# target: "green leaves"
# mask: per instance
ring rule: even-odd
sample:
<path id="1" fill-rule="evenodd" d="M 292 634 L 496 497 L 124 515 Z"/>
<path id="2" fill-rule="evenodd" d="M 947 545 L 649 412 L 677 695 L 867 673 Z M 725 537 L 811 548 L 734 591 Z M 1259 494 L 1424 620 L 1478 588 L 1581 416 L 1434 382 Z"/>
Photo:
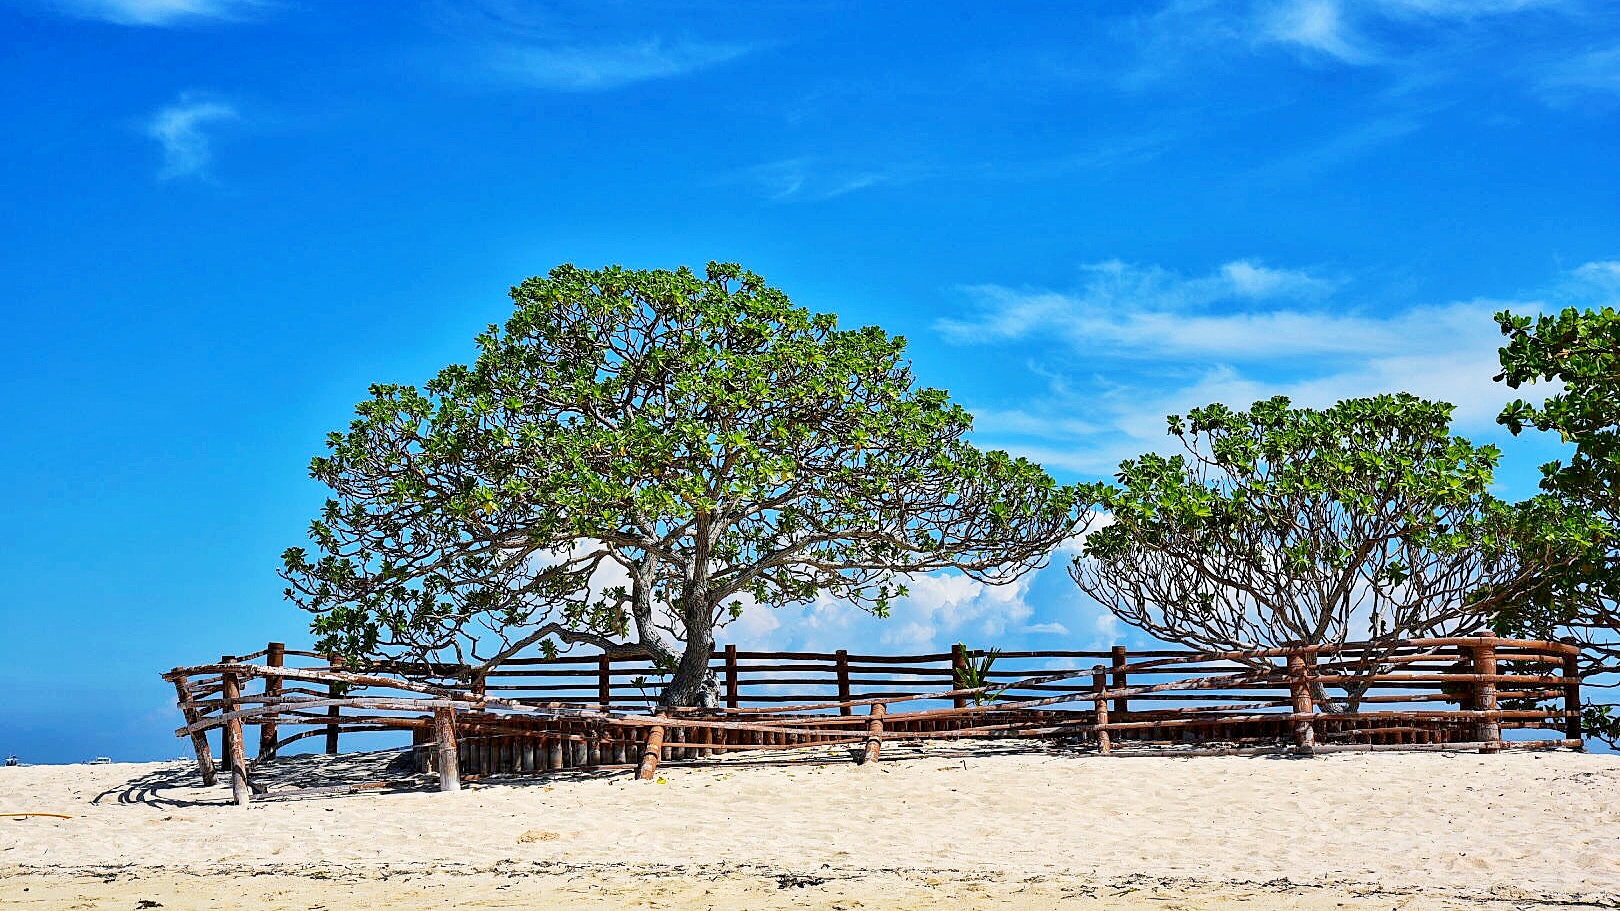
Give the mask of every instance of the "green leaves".
<path id="1" fill-rule="evenodd" d="M 1536 518 L 1542 549 L 1557 556 L 1545 584 L 1523 602 L 1507 606 L 1495 619 L 1502 631 L 1545 638 L 1571 638 L 1583 644 L 1582 673 L 1589 676 L 1620 672 L 1620 484 L 1620 315 L 1611 307 L 1588 310 L 1566 309 L 1555 315 L 1524 316 L 1502 311 L 1495 317 L 1507 341 L 1499 351 L 1502 370 L 1496 378 L 1512 388 L 1539 382 L 1557 383 L 1540 406 L 1518 399 L 1505 407 L 1497 420 L 1517 435 L 1528 427 L 1557 434 L 1561 442 L 1574 446 L 1567 458 L 1542 466 L 1542 495 L 1525 506 Z M 1620 740 L 1620 729 L 1604 705 L 1588 705 L 1587 728 L 1613 744 Z"/>
<path id="2" fill-rule="evenodd" d="M 1280 396 L 1238 411 L 1217 402 L 1166 422 L 1186 454 L 1167 457 L 1152 453 L 1121 463 L 1116 484 L 1087 487 L 1085 494 L 1112 522 L 1091 532 L 1070 570 L 1077 583 L 1124 620 L 1166 640 L 1214 649 L 1242 649 L 1375 638 L 1382 641 L 1472 629 L 1494 610 L 1533 589 L 1549 552 L 1553 514 L 1517 510 L 1488 493 L 1499 451 L 1449 434 L 1451 406 L 1402 393 L 1342 401 L 1327 409 L 1297 408 Z"/>
<path id="3" fill-rule="evenodd" d="M 902 340 L 874 327 L 842 330 L 832 315 L 810 313 L 737 264 L 711 263 L 706 271 L 583 270 L 567 264 L 512 288 L 511 318 L 478 335 L 475 361 L 447 367 L 422 387 L 375 385 L 346 433 L 333 434 L 311 473 L 333 489 L 332 500 L 311 535 L 323 558 L 283 561 L 294 599 L 314 612 L 331 642 L 362 643 L 371 629 L 378 647 L 484 657 L 533 644 L 532 631 L 547 630 L 563 644 L 638 644 L 671 663 L 675 639 L 706 648 L 714 628 L 747 610 L 740 596 L 768 605 L 799 603 L 828 593 L 885 614 L 904 574 L 948 568 L 998 582 L 1034 567 L 1075 527 L 1078 490 L 1059 486 L 1036 464 L 968 444 L 971 417 L 943 391 L 915 385 Z M 629 576 L 629 584 L 606 584 L 598 572 Z"/>

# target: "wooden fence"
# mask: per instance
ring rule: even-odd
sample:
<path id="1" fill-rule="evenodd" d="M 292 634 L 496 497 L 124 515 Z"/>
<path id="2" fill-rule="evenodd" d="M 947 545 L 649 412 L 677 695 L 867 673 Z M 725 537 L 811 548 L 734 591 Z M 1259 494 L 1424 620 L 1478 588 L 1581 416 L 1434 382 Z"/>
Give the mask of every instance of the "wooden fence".
<path id="1" fill-rule="evenodd" d="M 1512 749 L 1580 746 L 1578 649 L 1562 644 L 1481 636 L 1222 653 L 1175 650 L 999 652 L 978 686 L 965 685 L 983 666 L 987 653 L 958 645 L 951 652 L 909 656 L 718 649 L 711 660 L 722 706 L 656 713 L 660 673 L 647 659 L 574 656 L 511 659 L 477 680 L 463 667 L 382 662 L 360 670 L 273 642 L 263 651 L 169 672 L 186 724 L 176 734 L 191 739 L 205 783 L 217 779 L 208 732 L 218 729 L 223 763 L 239 803 L 254 794 L 253 767 L 299 739 L 324 737 L 326 752 L 336 753 L 344 733 L 410 730 L 421 768 L 438 771 L 441 788 L 455 789 L 461 776 L 633 765 L 645 777 L 660 763 L 736 751 L 839 745 L 851 748 L 856 761 L 876 760 L 885 741 L 1019 737 L 1074 740 L 1108 754 L 1124 742 L 1132 753 L 1373 750 L 1377 749 Z M 1366 684 L 1355 712 L 1323 702 L 1335 689 Z M 257 759 L 247 759 L 248 726 L 258 726 Z"/>

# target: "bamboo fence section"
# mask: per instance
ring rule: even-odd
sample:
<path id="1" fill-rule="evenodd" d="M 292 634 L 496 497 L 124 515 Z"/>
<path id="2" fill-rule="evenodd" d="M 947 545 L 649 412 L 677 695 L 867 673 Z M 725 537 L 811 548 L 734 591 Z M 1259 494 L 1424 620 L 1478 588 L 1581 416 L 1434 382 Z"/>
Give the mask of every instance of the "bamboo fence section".
<path id="1" fill-rule="evenodd" d="M 1297 751 L 1579 748 L 1581 743 L 1578 647 L 1564 643 L 1479 636 L 1231 652 L 1145 650 L 1000 652 L 978 687 L 960 685 L 986 653 L 959 645 L 947 653 L 916 655 L 744 651 L 728 644 L 711 659 L 724 706 L 656 712 L 657 671 L 648 659 L 601 655 L 511 659 L 474 680 L 468 667 L 381 661 L 363 670 L 273 642 L 262 652 L 168 672 L 185 723 L 176 735 L 190 740 L 205 784 L 217 780 L 210 732 L 219 731 L 221 763 L 238 804 L 260 793 L 252 769 L 302 738 L 324 736 L 326 752 L 337 753 L 343 733 L 410 731 L 419 770 L 437 772 L 441 790 L 456 790 L 467 776 L 620 767 L 652 778 L 660 764 L 733 752 L 845 746 L 856 763 L 877 762 L 885 742 L 1033 737 L 1092 744 L 1100 754 L 1131 755 Z M 1334 702 L 1334 688 L 1362 687 L 1364 695 L 1353 712 Z M 257 759 L 246 758 L 248 726 L 258 726 Z M 1503 731 L 1544 732 L 1529 740 Z"/>

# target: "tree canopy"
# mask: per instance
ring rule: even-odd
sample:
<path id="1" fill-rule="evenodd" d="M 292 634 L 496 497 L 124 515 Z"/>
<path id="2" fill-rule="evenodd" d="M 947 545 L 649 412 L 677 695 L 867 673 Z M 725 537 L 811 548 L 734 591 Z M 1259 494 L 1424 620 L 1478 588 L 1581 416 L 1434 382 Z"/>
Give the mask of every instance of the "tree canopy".
<path id="1" fill-rule="evenodd" d="M 1502 370 L 1497 379 L 1516 389 L 1527 382 L 1556 381 L 1561 386 L 1538 406 L 1522 400 L 1511 402 L 1498 419 L 1517 435 L 1527 427 L 1555 433 L 1575 449 L 1568 458 L 1543 465 L 1541 486 L 1545 495 L 1560 504 L 1571 522 L 1585 520 L 1570 536 L 1576 554 L 1531 597 L 1505 606 L 1496 619 L 1499 632 L 1548 638 L 1573 638 L 1583 646 L 1583 674 L 1592 677 L 1620 672 L 1620 316 L 1614 309 L 1570 310 L 1532 317 L 1503 312 L 1496 317 L 1507 343 L 1499 350 Z M 1620 739 L 1620 722 L 1611 705 L 1601 701 L 1589 702 L 1585 727 L 1615 745 Z"/>
<path id="2" fill-rule="evenodd" d="M 1168 428 L 1185 452 L 1168 456 L 1152 453 L 1121 463 L 1117 485 L 1095 485 L 1087 493 L 1112 522 L 1090 532 L 1070 571 L 1078 585 L 1126 622 L 1164 640 L 1220 651 L 1405 638 L 1473 631 L 1534 579 L 1536 567 L 1518 551 L 1521 514 L 1489 493 L 1499 451 L 1449 434 L 1450 405 L 1401 394 L 1346 400 L 1326 409 L 1295 408 L 1285 396 L 1258 402 L 1244 412 L 1217 403 L 1168 418 Z M 1363 688 L 1351 682 L 1343 707 L 1354 710 Z M 1369 649 L 1363 675 L 1376 669 L 1379 650 Z"/>
<path id="3" fill-rule="evenodd" d="M 1038 465 L 969 444 L 970 415 L 940 390 L 915 386 L 902 339 L 874 327 L 840 330 L 833 315 L 808 312 L 737 264 L 710 264 L 706 273 L 563 267 L 512 288 L 512 317 L 478 336 L 475 362 L 447 367 L 423 387 L 379 384 L 310 470 L 333 493 L 309 532 L 318 555 L 296 547 L 283 554 L 288 596 L 312 612 L 322 646 L 353 656 L 408 655 L 474 664 L 475 673 L 527 647 L 549 652 L 575 644 L 650 655 L 673 674 L 661 697 L 664 705 L 713 704 L 713 683 L 706 671 L 716 629 L 754 605 L 778 607 L 829 595 L 883 615 L 909 575 L 951 568 L 986 582 L 1005 582 L 1039 565 L 1075 525 L 1076 488 L 1060 486 Z"/>

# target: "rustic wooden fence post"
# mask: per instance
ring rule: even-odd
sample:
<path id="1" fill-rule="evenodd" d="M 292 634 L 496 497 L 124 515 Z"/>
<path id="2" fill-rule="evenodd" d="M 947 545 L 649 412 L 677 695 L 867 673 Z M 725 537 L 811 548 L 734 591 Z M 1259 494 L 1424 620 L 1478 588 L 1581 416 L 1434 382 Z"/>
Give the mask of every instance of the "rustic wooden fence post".
<path id="1" fill-rule="evenodd" d="M 738 708 L 740 701 L 740 686 L 738 656 L 737 646 L 733 643 L 725 645 L 726 703 L 728 708 Z"/>
<path id="2" fill-rule="evenodd" d="M 1299 753 L 1307 755 L 1314 753 L 1315 745 L 1315 709 L 1304 655 L 1299 652 L 1291 652 L 1287 659 L 1289 688 L 1292 702 L 1294 748 Z M 1313 662 L 1316 655 L 1312 652 Z"/>
<path id="3" fill-rule="evenodd" d="M 1578 654 L 1568 654 L 1563 658 L 1565 732 L 1566 739 L 1581 741 L 1584 737 L 1581 713 L 1581 679 Z M 1571 644 L 1576 644 L 1571 640 L 1565 640 Z"/>
<path id="4" fill-rule="evenodd" d="M 339 750 L 339 720 L 341 716 L 340 706 L 333 704 L 328 707 L 327 715 L 329 720 L 325 732 L 325 752 L 329 755 L 336 754 Z M 343 695 L 343 689 L 341 684 L 334 682 L 328 684 L 328 698 L 337 699 Z M 343 665 L 342 658 L 335 656 L 328 656 L 329 668 L 335 671 L 340 669 Z"/>
<path id="5" fill-rule="evenodd" d="M 885 705 L 880 702 L 871 704 L 867 726 L 868 735 L 863 749 L 859 756 L 858 763 L 863 765 L 877 762 L 880 755 L 886 710 Z"/>
<path id="6" fill-rule="evenodd" d="M 1099 753 L 1103 755 L 1111 755 L 1111 736 L 1107 727 L 1110 722 L 1108 701 L 1105 695 L 1108 689 L 1108 676 L 1103 665 L 1096 665 L 1093 669 L 1092 681 L 1094 690 L 1095 724 Z"/>
<path id="7" fill-rule="evenodd" d="M 839 702 L 847 703 L 850 699 L 850 682 L 848 656 L 847 650 L 840 649 L 835 652 L 835 663 L 838 697 Z M 851 715 L 853 710 L 849 705 L 841 705 L 840 710 L 840 715 L 847 716 Z"/>
<path id="8" fill-rule="evenodd" d="M 952 646 L 952 689 L 960 689 L 968 666 L 967 649 L 964 643 L 957 643 Z M 958 708 L 967 707 L 968 701 L 967 696 L 959 695 L 953 698 L 953 707 Z"/>
<path id="9" fill-rule="evenodd" d="M 611 664 L 612 660 L 610 655 L 605 652 L 598 659 L 598 697 L 600 710 L 605 713 L 610 712 L 612 707 L 612 696 L 611 687 L 612 675 Z"/>
<path id="10" fill-rule="evenodd" d="M 195 730 L 190 733 L 200 775 L 205 786 L 212 787 L 218 782 L 210 745 L 205 731 Z M 195 707 L 189 682 L 184 676 L 177 676 L 174 680 L 178 702 L 188 726 L 197 723 L 201 716 Z"/>
<path id="11" fill-rule="evenodd" d="M 1129 662 L 1127 647 L 1120 645 L 1114 645 L 1111 650 L 1112 660 L 1112 677 L 1111 686 L 1116 690 L 1121 690 L 1128 687 L 1128 675 L 1125 669 Z M 1119 696 L 1114 699 L 1113 709 L 1114 721 L 1123 722 L 1128 720 L 1129 711 L 1128 706 L 1128 696 Z"/>
<path id="12" fill-rule="evenodd" d="M 1475 688 L 1475 701 L 1480 712 L 1485 713 L 1477 720 L 1475 728 L 1475 739 L 1484 743 L 1478 750 L 1482 753 L 1494 753 L 1501 749 L 1500 719 L 1498 715 L 1497 686 L 1493 677 L 1498 673 L 1493 632 L 1481 629 L 1476 635 L 1481 641 L 1472 646 L 1474 673 L 1480 677 Z"/>
<path id="13" fill-rule="evenodd" d="M 455 711 L 453 707 L 441 707 L 434 710 L 434 728 L 435 748 L 439 779 L 439 791 L 444 792 L 451 792 L 460 790 L 459 761 L 459 753 L 456 734 Z"/>
<path id="14" fill-rule="evenodd" d="M 665 727 L 662 723 L 651 727 L 648 732 L 638 767 L 637 780 L 653 780 L 661 756 L 665 734 Z"/>
<path id="15" fill-rule="evenodd" d="M 243 725 L 239 718 L 228 718 L 222 731 L 223 749 L 229 764 L 233 798 L 238 805 L 246 806 L 250 801 L 251 791 L 247 778 L 247 764 L 244 745 Z M 241 692 L 237 674 L 227 671 L 222 674 L 223 711 L 228 715 L 240 709 Z M 227 656 L 222 656 L 222 663 L 234 663 L 235 659 Z"/>
<path id="16" fill-rule="evenodd" d="M 258 750 L 258 757 L 261 761 L 275 758 L 277 754 L 278 727 L 276 720 L 277 716 L 272 714 L 264 717 L 259 726 L 260 740 Z M 278 642 L 270 642 L 267 647 L 266 666 L 280 668 L 285 664 L 285 644 Z M 264 682 L 263 695 L 268 699 L 279 697 L 282 693 L 283 687 L 282 677 L 274 676 L 267 676 Z"/>

